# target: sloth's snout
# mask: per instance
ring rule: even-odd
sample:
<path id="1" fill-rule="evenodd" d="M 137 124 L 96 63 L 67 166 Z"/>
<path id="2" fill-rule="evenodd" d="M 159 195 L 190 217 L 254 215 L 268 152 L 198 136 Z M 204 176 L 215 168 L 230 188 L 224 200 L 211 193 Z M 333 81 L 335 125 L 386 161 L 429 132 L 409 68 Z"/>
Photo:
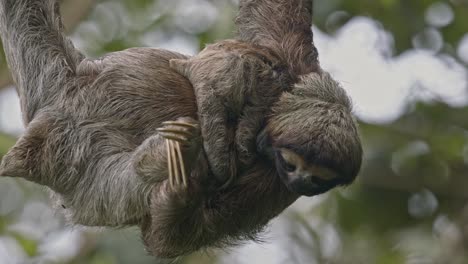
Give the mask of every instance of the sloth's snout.
<path id="1" fill-rule="evenodd" d="M 291 191 L 300 195 L 308 196 L 312 196 L 320 194 L 325 192 L 331 189 L 336 186 L 333 179 L 329 180 L 323 180 L 321 176 L 317 175 L 309 174 L 299 174 L 297 175 L 288 175 L 288 181 L 287 185 L 290 190 Z"/>

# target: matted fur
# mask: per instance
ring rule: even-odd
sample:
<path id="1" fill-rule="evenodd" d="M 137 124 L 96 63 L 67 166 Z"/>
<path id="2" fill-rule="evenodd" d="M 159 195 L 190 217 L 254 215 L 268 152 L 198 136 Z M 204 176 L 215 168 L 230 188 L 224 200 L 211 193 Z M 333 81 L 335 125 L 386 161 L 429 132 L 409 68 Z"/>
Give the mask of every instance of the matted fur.
<path id="1" fill-rule="evenodd" d="M 338 157 L 337 160 L 319 159 L 337 166 L 352 182 L 360 165 L 361 151 L 346 95 L 339 86 L 320 71 L 310 29 L 311 0 L 274 0 L 242 1 L 238 20 L 239 32 L 238 40 L 222 47 L 219 54 L 204 54 L 222 64 L 205 65 L 214 72 L 208 78 L 226 86 L 222 94 L 228 114 L 220 116 L 237 125 L 223 130 L 212 126 L 209 116 L 201 123 L 204 140 L 221 140 L 221 144 L 192 155 L 184 148 L 184 159 L 192 169 L 188 189 L 170 189 L 167 183 L 167 158 L 163 138 L 155 131 L 165 121 L 186 117 L 197 119 L 207 106 L 208 113 L 219 108 L 219 102 L 195 96 L 191 83 L 168 65 L 171 60 L 182 61 L 190 58 L 180 54 L 159 49 L 137 48 L 109 54 L 99 59 L 87 59 L 64 37 L 57 2 L 53 0 L 0 0 L 0 32 L 9 65 L 14 77 L 21 102 L 26 132 L 4 158 L 0 166 L 0 175 L 19 177 L 50 187 L 57 203 L 63 207 L 72 223 L 93 226 L 113 226 L 140 225 L 145 245 L 151 254 L 166 257 L 173 257 L 211 246 L 225 246 L 243 239 L 252 239 L 272 219 L 298 198 L 281 181 L 270 152 L 271 145 L 288 144 L 305 154 L 323 150 L 322 157 Z M 234 174 L 236 179 L 220 192 L 207 188 L 214 173 L 211 168 L 222 173 L 226 169 Z M 319 112 L 311 113 L 320 104 L 331 110 L 322 117 Z M 195 90 L 203 94 L 203 88 L 194 74 Z M 216 149 L 224 149 L 222 140 L 227 140 L 229 149 L 217 154 Z M 217 156 L 233 161 L 220 164 L 215 160 Z M 308 88 L 325 86 L 323 91 Z M 333 147 L 335 141 L 346 145 Z M 222 135 L 211 133 L 219 130 Z M 313 115 L 319 119 L 310 120 Z"/>
<path id="2" fill-rule="evenodd" d="M 256 136 L 265 124 L 265 118 L 270 114 L 272 105 L 277 101 L 281 93 L 291 89 L 293 83 L 292 77 L 287 73 L 285 63 L 279 59 L 277 54 L 264 47 L 236 40 L 225 40 L 208 46 L 197 55 L 191 58 L 182 60 L 171 60 L 171 66 L 187 78 L 193 84 L 198 107 L 198 118 L 204 139 L 204 147 L 211 170 L 219 181 L 227 185 L 236 178 L 238 167 L 250 167 L 256 158 Z"/>
<path id="3" fill-rule="evenodd" d="M 236 20 L 236 24 L 238 28 L 238 38 L 244 41 L 269 48 L 275 51 L 278 55 L 288 66 L 288 71 L 293 75 L 298 76 L 319 70 L 318 59 L 318 53 L 313 43 L 313 36 L 311 30 L 312 22 L 313 4 L 313 0 L 240 0 L 240 10 Z"/>

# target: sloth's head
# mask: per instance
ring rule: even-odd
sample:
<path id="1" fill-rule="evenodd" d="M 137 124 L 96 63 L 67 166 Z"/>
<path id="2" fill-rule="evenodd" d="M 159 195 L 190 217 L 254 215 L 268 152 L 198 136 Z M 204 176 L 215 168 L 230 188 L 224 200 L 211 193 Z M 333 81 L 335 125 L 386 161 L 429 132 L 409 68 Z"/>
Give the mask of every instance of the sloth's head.
<path id="1" fill-rule="evenodd" d="M 300 195 L 311 196 L 326 192 L 335 186 L 348 185 L 355 179 L 360 169 L 362 157 L 362 149 L 356 123 L 351 112 L 352 108 L 350 100 L 346 93 L 337 82 L 332 79 L 327 72 L 305 74 L 290 92 L 284 92 L 273 108 L 272 114 L 268 121 L 263 137 L 269 147 L 266 147 L 269 156 L 273 159 L 280 177 L 289 190 Z"/>

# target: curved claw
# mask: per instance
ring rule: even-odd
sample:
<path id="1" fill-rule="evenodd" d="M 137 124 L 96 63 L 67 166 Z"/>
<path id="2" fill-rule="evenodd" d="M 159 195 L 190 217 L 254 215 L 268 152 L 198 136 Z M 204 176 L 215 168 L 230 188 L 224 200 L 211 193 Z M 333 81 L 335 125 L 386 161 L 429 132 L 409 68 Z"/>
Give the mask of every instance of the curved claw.
<path id="1" fill-rule="evenodd" d="M 160 135 L 167 139 L 175 141 L 181 143 L 186 143 L 188 142 L 188 138 L 174 134 L 168 133 L 160 133 Z"/>
<path id="2" fill-rule="evenodd" d="M 197 129 L 199 128 L 198 124 L 191 123 L 187 122 L 179 121 L 166 121 L 161 123 L 166 126 L 181 126 L 191 128 Z"/>
<path id="3" fill-rule="evenodd" d="M 185 188 L 188 186 L 187 179 L 186 171 L 185 169 L 185 165 L 182 154 L 181 149 L 179 142 L 175 142 L 175 148 L 177 156 L 179 160 L 179 164 L 182 178 L 182 183 Z"/>
<path id="4" fill-rule="evenodd" d="M 181 145 L 189 145 L 192 139 L 196 137 L 196 133 L 199 129 L 198 124 L 182 121 L 168 121 L 163 123 L 163 127 L 157 129 L 160 135 L 165 139 L 167 155 L 168 169 L 168 178 L 170 187 L 174 190 L 178 188 L 179 186 L 188 187 L 188 181 L 187 172 Z"/>
<path id="5" fill-rule="evenodd" d="M 174 185 L 173 166 L 173 161 L 171 153 L 172 153 L 172 145 L 169 139 L 165 139 L 167 152 L 168 172 L 168 177 L 170 186 L 173 187 Z"/>
<path id="6" fill-rule="evenodd" d="M 193 132 L 192 134 L 190 131 L 183 130 L 179 130 L 174 128 L 170 128 L 165 127 L 161 128 L 158 128 L 157 131 L 163 133 L 172 133 L 179 134 L 183 136 L 189 137 L 192 136 Z"/>
<path id="7" fill-rule="evenodd" d="M 167 153 L 168 157 L 168 173 L 169 183 L 171 188 L 175 189 L 181 185 L 185 188 L 189 187 L 188 186 L 188 181 L 181 149 L 179 142 L 173 142 L 166 138 Z"/>

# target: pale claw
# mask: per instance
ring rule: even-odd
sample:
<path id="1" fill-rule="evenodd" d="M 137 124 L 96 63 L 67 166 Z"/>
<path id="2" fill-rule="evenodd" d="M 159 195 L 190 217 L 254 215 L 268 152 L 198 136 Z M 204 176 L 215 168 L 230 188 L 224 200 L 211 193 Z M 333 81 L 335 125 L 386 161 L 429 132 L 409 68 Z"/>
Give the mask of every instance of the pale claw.
<path id="1" fill-rule="evenodd" d="M 179 164 L 182 178 L 182 183 L 185 188 L 189 187 L 187 182 L 188 182 L 186 173 L 185 164 L 183 158 L 181 149 L 180 144 L 179 142 L 175 142 L 175 147 L 177 155 L 179 160 Z"/>
<path id="2" fill-rule="evenodd" d="M 177 189 L 181 184 L 184 188 L 188 188 L 188 180 L 186 168 L 182 151 L 181 144 L 185 145 L 189 145 L 196 134 L 195 133 L 200 128 L 197 124 L 181 121 L 169 121 L 163 123 L 164 127 L 158 129 L 159 134 L 166 139 L 166 143 L 168 162 L 168 174 L 169 184 L 172 189 Z"/>
<path id="3" fill-rule="evenodd" d="M 166 126 L 168 125 L 173 126 L 171 125 L 177 126 L 181 126 L 196 129 L 198 129 L 198 124 L 192 123 L 181 121 L 166 121 L 162 123 L 162 124 Z"/>

